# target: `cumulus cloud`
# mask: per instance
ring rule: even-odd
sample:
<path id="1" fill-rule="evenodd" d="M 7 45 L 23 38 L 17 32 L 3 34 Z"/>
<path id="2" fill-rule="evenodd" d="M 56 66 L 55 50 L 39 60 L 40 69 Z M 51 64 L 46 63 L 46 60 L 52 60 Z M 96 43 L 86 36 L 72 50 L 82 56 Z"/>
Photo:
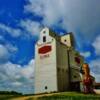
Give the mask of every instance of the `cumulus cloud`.
<path id="1" fill-rule="evenodd" d="M 95 40 L 93 43 L 94 44 L 92 44 L 95 49 L 96 54 L 99 55 L 100 55 L 100 34 Z"/>
<path id="2" fill-rule="evenodd" d="M 7 33 L 13 37 L 19 37 L 22 33 L 20 29 L 15 29 L 11 27 L 4 24 L 0 23 L 0 28 L 3 32 L 1 33 L 3 34 Z"/>
<path id="3" fill-rule="evenodd" d="M 0 44 L 0 63 L 3 63 L 8 60 L 9 56 L 10 56 L 8 50 L 4 45 Z"/>
<path id="4" fill-rule="evenodd" d="M 0 88 L 0 89 L 4 90 L 10 87 L 9 91 L 10 90 L 12 90 L 25 93 L 33 93 L 34 87 L 33 88 L 34 80 L 33 82 L 34 76 L 34 59 L 32 59 L 29 63 L 28 65 L 23 66 L 16 64 L 14 64 L 10 62 L 4 63 L 6 64 L 1 64 L 0 67 L 0 85 L 3 85 L 3 87 L 1 87 Z M 24 92 L 23 90 L 22 87 L 23 88 L 25 88 Z M 31 91 L 26 91 L 29 90 Z"/>
<path id="5" fill-rule="evenodd" d="M 46 0 L 29 0 L 29 3 L 24 6 L 24 12 L 29 13 L 33 13 L 31 14 L 43 17 L 42 24 L 40 22 L 36 22 L 29 19 L 25 20 L 21 20 L 20 25 L 21 23 L 21 27 L 23 27 L 25 31 L 27 31 L 31 34 L 33 35 L 40 32 L 40 28 L 42 25 L 47 26 L 55 26 L 53 25 L 59 26 L 63 28 L 69 32 L 70 31 L 74 32 L 78 40 L 79 32 L 81 33 L 81 36 L 86 40 L 80 40 L 83 41 L 87 41 L 87 43 L 92 41 L 95 37 L 95 34 L 99 34 L 98 32 L 100 28 L 100 20 L 99 22 L 100 15 L 99 10 L 100 8 L 99 3 L 100 1 L 94 0 L 89 1 L 91 0 L 86 1 L 88 0 L 81 1 L 79 0 Z M 15 37 L 19 37 L 22 33 L 26 33 L 19 29 L 15 29 L 6 25 L 1 23 L 0 25 L 0 29 L 1 29 L 8 32 L 11 36 Z M 76 34 L 77 32 L 78 34 Z"/>
<path id="6" fill-rule="evenodd" d="M 99 5 L 100 1 L 95 0 L 83 0 L 85 1 L 77 0 L 45 0 L 29 0 L 29 4 L 28 4 L 23 8 L 25 8 L 25 12 L 30 13 L 37 14 L 35 15 L 41 16 L 43 17 L 43 21 L 42 21 L 44 25 L 50 26 L 54 25 L 58 25 L 64 28 L 65 30 L 75 32 L 73 33 L 77 33 L 77 31 L 81 32 L 82 36 L 88 41 L 86 42 L 91 41 L 95 38 L 95 34 L 100 34 L 96 32 L 100 29 L 100 20 L 99 22 L 100 15 L 99 11 L 100 7 Z M 88 38 L 89 36 L 89 40 Z"/>
<path id="7" fill-rule="evenodd" d="M 18 50 L 18 48 L 17 47 L 12 45 L 13 44 L 7 43 L 5 44 L 0 44 L 0 63 L 4 63 L 8 61 L 12 54 L 13 56 Z"/>
<path id="8" fill-rule="evenodd" d="M 9 43 L 6 43 L 5 46 L 8 50 L 10 53 L 15 53 L 19 50 L 18 49 L 16 46 Z"/>
<path id="9" fill-rule="evenodd" d="M 0 41 L 4 41 L 5 40 L 3 36 L 0 35 Z"/>
<path id="10" fill-rule="evenodd" d="M 91 52 L 89 51 L 85 52 L 81 52 L 80 54 L 86 58 L 91 56 Z"/>
<path id="11" fill-rule="evenodd" d="M 26 77 L 32 79 L 34 75 L 33 76 L 34 72 L 33 74 L 34 70 L 34 59 L 32 59 L 27 66 L 24 66 L 24 69 L 23 67 L 21 73 Z"/>
<path id="12" fill-rule="evenodd" d="M 2 35 L 7 35 L 7 34 L 13 37 L 14 38 L 25 37 L 29 37 L 31 34 L 31 36 L 38 35 L 41 29 L 42 25 L 38 22 L 28 19 L 24 20 L 23 19 L 19 21 L 21 22 L 18 24 L 20 28 L 21 27 L 23 29 L 18 28 L 14 28 L 10 26 L 8 26 L 4 24 L 0 23 L 0 32 L 1 30 L 0 41 L 2 41 L 4 39 Z"/>
<path id="13" fill-rule="evenodd" d="M 25 20 L 21 20 L 20 25 L 22 27 L 30 34 L 32 35 L 30 36 L 33 36 L 39 34 L 41 29 L 41 26 L 39 22 L 33 21 L 29 19 Z"/>
<path id="14" fill-rule="evenodd" d="M 100 59 L 95 59 L 97 60 L 94 60 L 90 62 L 91 74 L 96 78 L 96 82 L 100 82 Z"/>

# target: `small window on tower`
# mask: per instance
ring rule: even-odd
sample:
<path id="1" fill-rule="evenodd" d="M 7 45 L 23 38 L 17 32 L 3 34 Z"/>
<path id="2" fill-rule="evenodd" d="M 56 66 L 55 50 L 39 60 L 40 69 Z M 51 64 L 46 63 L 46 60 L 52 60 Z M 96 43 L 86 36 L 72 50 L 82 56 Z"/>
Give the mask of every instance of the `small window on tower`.
<path id="1" fill-rule="evenodd" d="M 47 31 L 43 31 L 44 35 L 46 32 Z"/>
<path id="2" fill-rule="evenodd" d="M 46 36 L 43 36 L 43 42 L 46 42 Z"/>
<path id="3" fill-rule="evenodd" d="M 46 85 L 45 87 L 46 91 L 48 88 Z"/>
<path id="4" fill-rule="evenodd" d="M 68 41 L 66 40 L 65 38 L 64 42 Z"/>

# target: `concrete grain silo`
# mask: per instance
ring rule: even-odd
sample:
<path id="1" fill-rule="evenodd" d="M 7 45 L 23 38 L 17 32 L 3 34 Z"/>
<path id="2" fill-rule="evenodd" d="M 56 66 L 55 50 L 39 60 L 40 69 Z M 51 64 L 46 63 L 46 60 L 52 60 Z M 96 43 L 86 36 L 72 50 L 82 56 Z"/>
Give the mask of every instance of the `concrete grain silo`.
<path id="1" fill-rule="evenodd" d="M 80 72 L 79 72 L 81 64 L 83 63 L 83 59 L 80 55 L 74 48 L 74 41 L 75 43 L 72 33 L 67 34 L 62 36 L 57 35 L 56 33 L 52 31 L 48 28 L 44 28 L 40 33 L 40 39 L 38 41 L 35 46 L 35 87 L 35 94 L 41 93 L 52 92 L 66 91 L 73 90 L 79 90 L 80 86 L 80 80 L 81 80 L 80 76 Z"/>

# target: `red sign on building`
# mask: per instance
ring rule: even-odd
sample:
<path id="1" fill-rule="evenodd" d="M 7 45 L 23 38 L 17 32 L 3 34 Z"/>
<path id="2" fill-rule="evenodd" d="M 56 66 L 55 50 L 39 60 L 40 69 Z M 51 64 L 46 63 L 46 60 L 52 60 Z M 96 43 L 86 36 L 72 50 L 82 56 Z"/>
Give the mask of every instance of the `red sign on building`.
<path id="1" fill-rule="evenodd" d="M 50 47 L 52 46 L 44 46 L 38 49 L 38 51 L 39 54 L 44 54 L 50 52 L 52 48 Z"/>

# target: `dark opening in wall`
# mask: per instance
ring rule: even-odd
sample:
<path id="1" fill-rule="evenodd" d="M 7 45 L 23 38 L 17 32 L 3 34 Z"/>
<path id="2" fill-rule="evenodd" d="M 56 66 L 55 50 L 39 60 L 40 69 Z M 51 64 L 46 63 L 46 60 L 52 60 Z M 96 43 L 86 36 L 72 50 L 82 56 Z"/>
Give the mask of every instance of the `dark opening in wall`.
<path id="1" fill-rule="evenodd" d="M 46 36 L 43 36 L 43 42 L 46 42 Z"/>
<path id="2" fill-rule="evenodd" d="M 48 88 L 46 85 L 45 87 L 46 91 Z"/>
<path id="3" fill-rule="evenodd" d="M 76 74 L 75 76 L 74 74 L 74 78 L 77 78 Z"/>
<path id="4" fill-rule="evenodd" d="M 43 31 L 44 35 L 46 32 L 47 31 Z"/>
<path id="5" fill-rule="evenodd" d="M 65 38 L 64 42 L 68 41 L 66 40 Z"/>

